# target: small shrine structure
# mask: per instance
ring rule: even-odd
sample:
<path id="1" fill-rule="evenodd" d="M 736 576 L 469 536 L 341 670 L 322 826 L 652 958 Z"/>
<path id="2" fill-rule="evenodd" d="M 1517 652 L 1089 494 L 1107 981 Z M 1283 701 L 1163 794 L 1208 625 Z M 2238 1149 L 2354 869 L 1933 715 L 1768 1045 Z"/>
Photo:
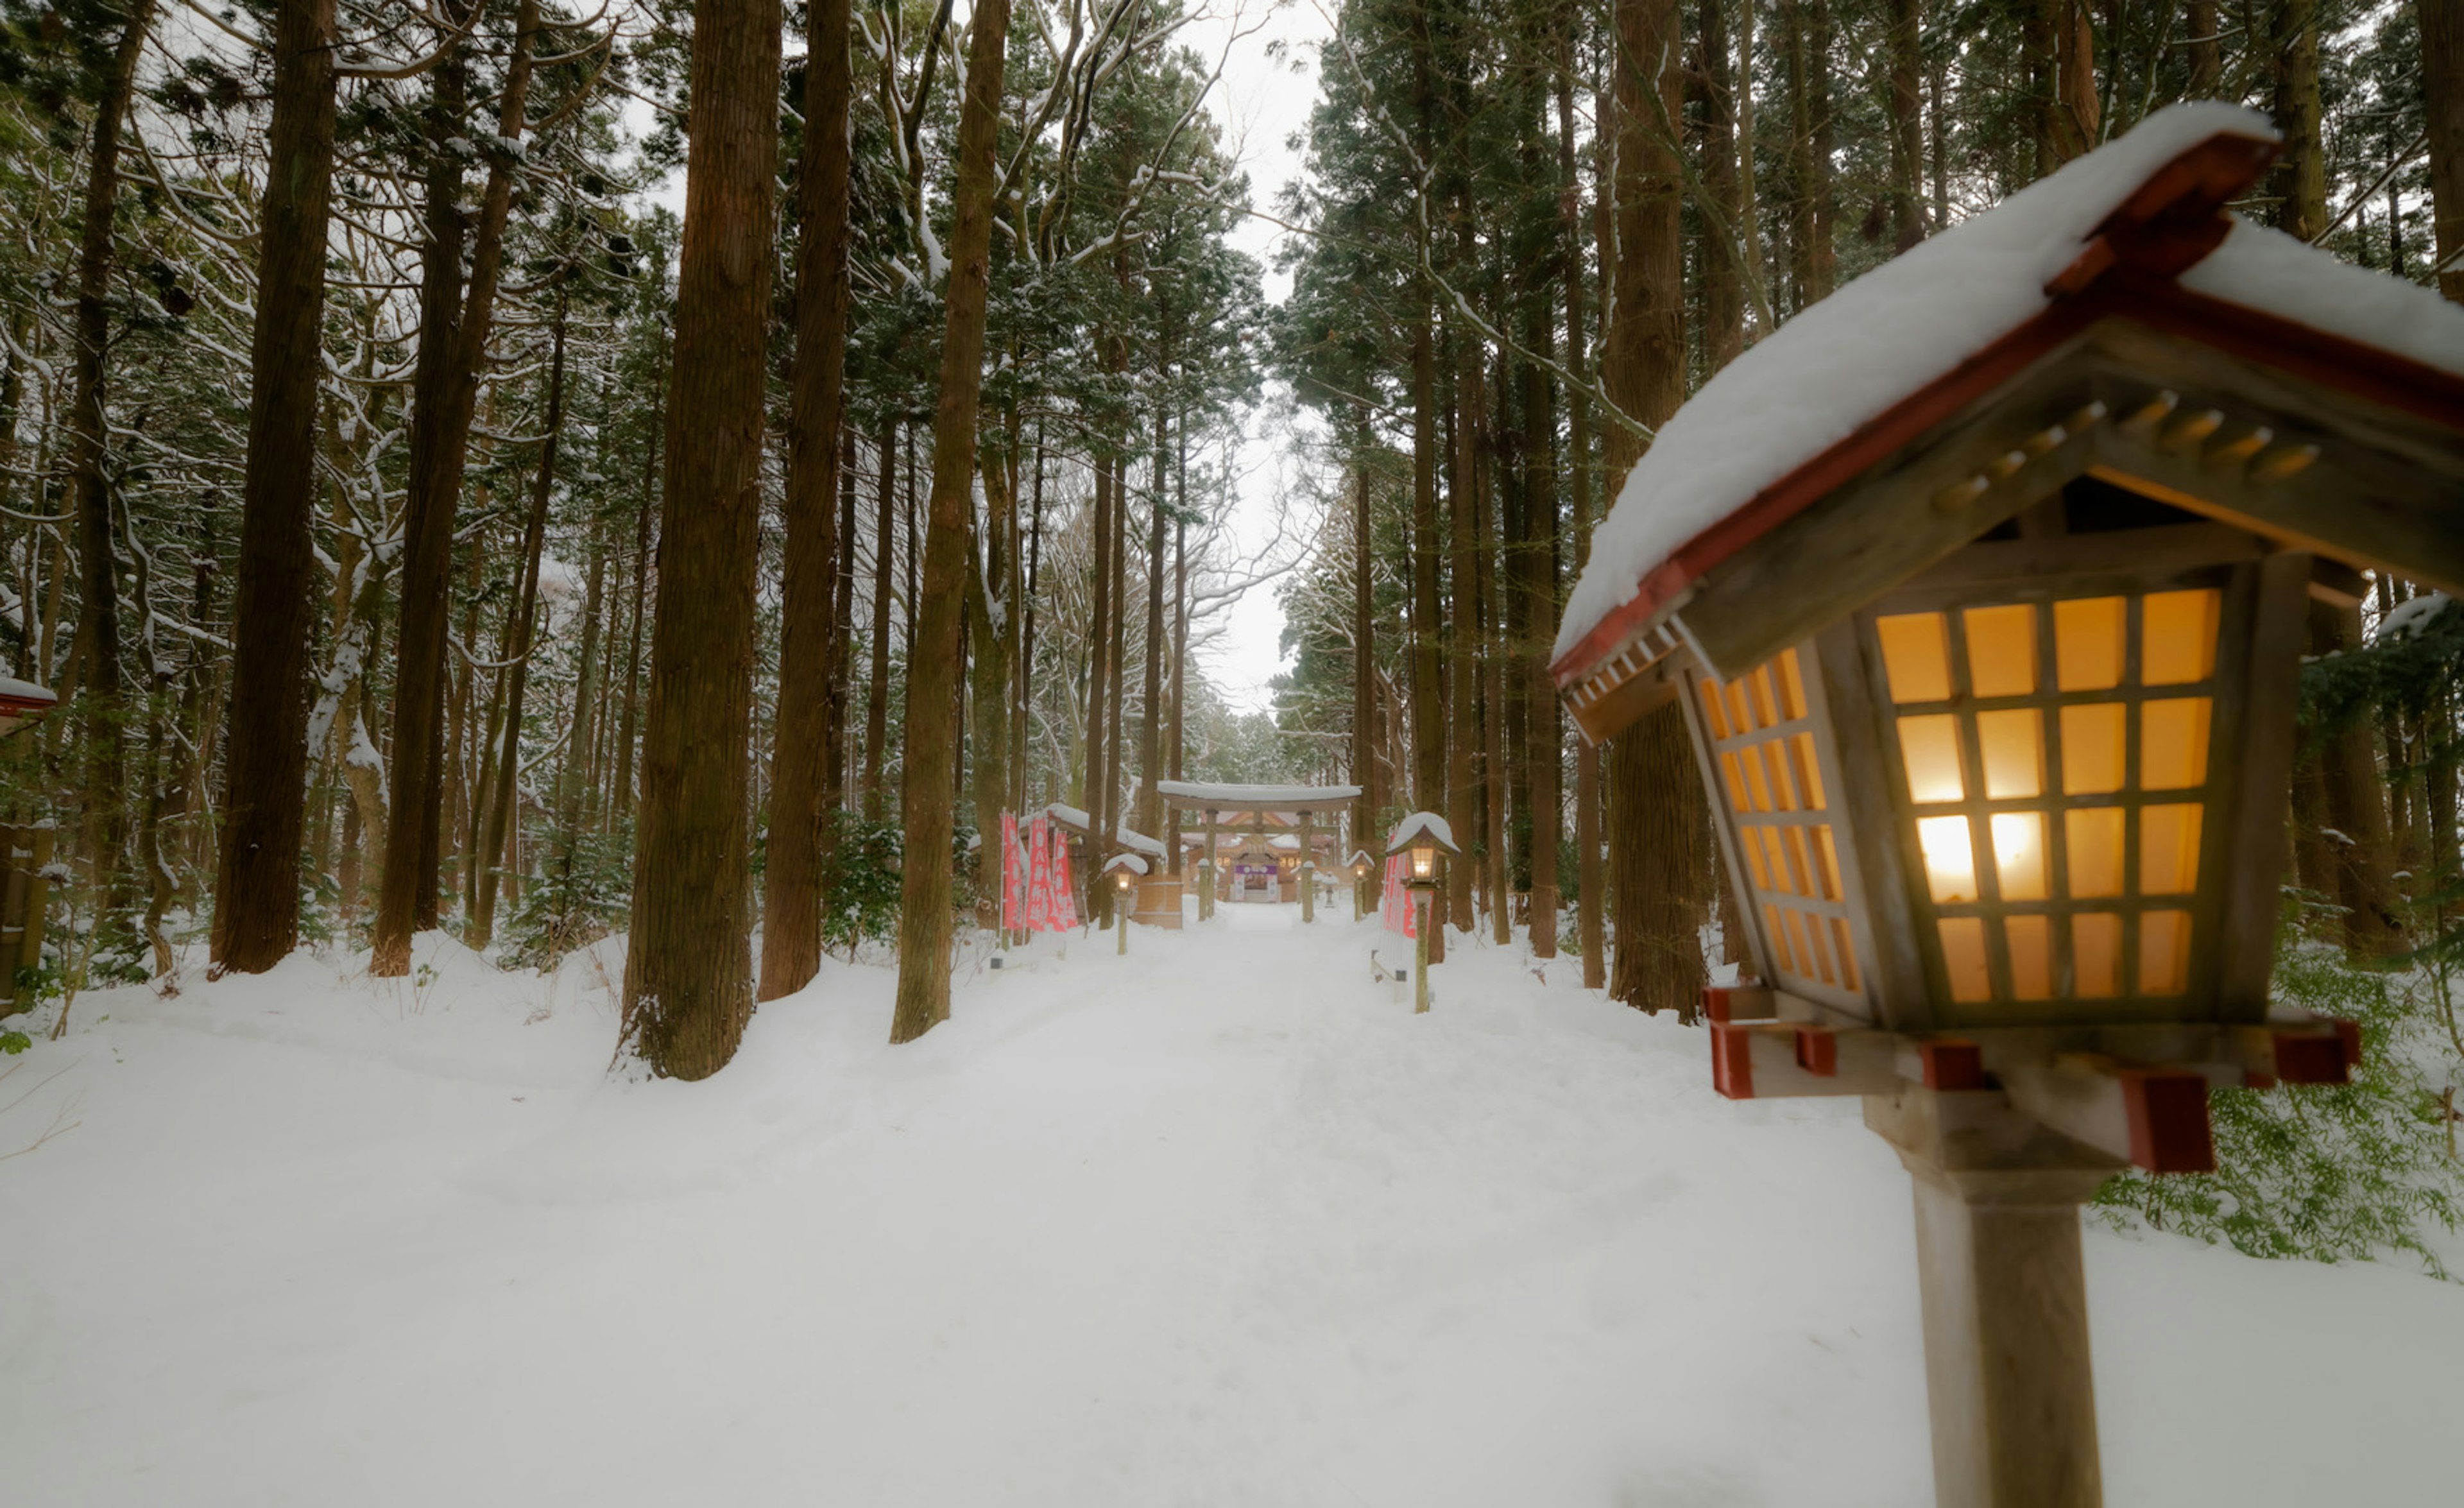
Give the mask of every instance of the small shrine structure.
<path id="1" fill-rule="evenodd" d="M 1233 867 L 1235 876 L 1253 867 L 1263 881 L 1266 868 L 1273 868 L 1276 899 L 1300 899 L 1304 921 L 1314 921 L 1314 880 L 1321 834 L 1331 853 L 1338 839 L 1342 816 L 1362 793 L 1356 786 L 1281 786 L 1163 781 L 1156 785 L 1171 813 L 1171 829 L 1178 832 L 1187 813 L 1197 813 L 1203 821 L 1199 899 L 1200 920 L 1210 917 L 1218 898 L 1219 861 L 1223 852 L 1220 834 L 1225 825 L 1249 828 L 1255 845 L 1245 843 Z M 1271 840 L 1281 834 L 1294 838 L 1292 849 L 1275 849 Z M 1270 832 L 1270 825 L 1295 829 L 1288 835 Z"/>

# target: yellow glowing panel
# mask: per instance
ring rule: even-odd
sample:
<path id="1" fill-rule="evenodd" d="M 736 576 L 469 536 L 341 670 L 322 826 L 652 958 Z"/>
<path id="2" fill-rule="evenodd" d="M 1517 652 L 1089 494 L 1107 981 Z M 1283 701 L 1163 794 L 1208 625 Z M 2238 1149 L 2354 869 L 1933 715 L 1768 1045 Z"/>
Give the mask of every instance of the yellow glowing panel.
<path id="1" fill-rule="evenodd" d="M 1938 928 L 1951 998 L 1958 1003 L 1989 1001 L 1991 993 L 1985 942 L 1984 920 L 1976 917 L 1941 918 Z"/>
<path id="2" fill-rule="evenodd" d="M 1765 826 L 1754 829 L 1765 852 L 1771 876 L 1771 888 L 1781 893 L 1793 894 L 1799 893 L 1793 879 L 1786 855 L 1782 836 L 1776 828 Z"/>
<path id="3" fill-rule="evenodd" d="M 1749 827 L 1739 831 L 1739 845 L 1747 859 L 1755 889 L 1759 892 L 1768 892 L 1772 888 L 1764 854 L 1756 836 L 1757 829 Z"/>
<path id="4" fill-rule="evenodd" d="M 1807 914 L 1803 920 L 1814 962 L 1821 979 L 1825 984 L 1837 985 L 1839 981 L 1828 944 L 1822 918 Z"/>
<path id="5" fill-rule="evenodd" d="M 1728 723 L 1721 701 L 1716 683 L 1706 680 L 1699 681 L 1700 698 L 1710 735 L 1714 742 L 1724 741 L 1731 736 Z"/>
<path id="6" fill-rule="evenodd" d="M 1970 609 L 1963 612 L 1963 626 L 1967 640 L 1970 693 L 1979 698 L 2028 696 L 2036 690 L 2035 611 L 2032 606 L 2018 605 Z"/>
<path id="7" fill-rule="evenodd" d="M 2141 787 L 2153 790 L 2190 788 L 2206 783 L 2211 701 L 2205 697 L 2146 701 L 2141 708 Z"/>
<path id="8" fill-rule="evenodd" d="M 1978 896 L 1972 842 L 1968 819 L 1962 815 L 1921 819 L 1917 825 L 1931 898 L 1937 903 L 1973 902 Z"/>
<path id="9" fill-rule="evenodd" d="M 1854 946 L 1851 941 L 1847 922 L 1844 919 L 1831 918 L 1829 923 L 1833 942 L 1841 970 L 1841 984 L 1843 988 L 1853 991 L 1860 988 Z"/>
<path id="10" fill-rule="evenodd" d="M 2080 913 L 2070 918 L 2075 997 L 2100 1000 L 2119 995 L 2122 917 L 2111 913 Z"/>
<path id="11" fill-rule="evenodd" d="M 1798 801 L 1791 780 L 1785 739 L 1774 738 L 1759 744 L 1759 752 L 1768 768 L 1770 781 L 1779 810 L 1797 810 Z"/>
<path id="12" fill-rule="evenodd" d="M 1727 704 L 1729 710 L 1732 736 L 1742 736 L 1755 729 L 1749 707 L 1747 688 L 1742 680 L 1728 682 L 1726 688 Z"/>
<path id="13" fill-rule="evenodd" d="M 2044 813 L 2032 811 L 1997 813 L 1990 819 L 2001 898 L 2006 901 L 2047 899 L 2048 893 Z"/>
<path id="14" fill-rule="evenodd" d="M 1828 971 L 1820 966 L 1820 961 L 1809 947 L 1805 933 L 1803 914 L 1793 908 L 1783 908 L 1782 916 L 1790 938 L 1791 949 L 1798 963 L 1796 973 L 1810 977 L 1827 977 Z"/>
<path id="15" fill-rule="evenodd" d="M 1808 716 L 1799 660 L 1796 650 L 1792 648 L 1782 652 L 1776 658 L 1778 688 L 1783 718 L 1791 721 Z"/>
<path id="16" fill-rule="evenodd" d="M 1795 893 L 1810 897 L 1822 897 L 1821 878 L 1808 851 L 1804 828 L 1793 827 L 1786 830 L 1786 844 L 1789 855 L 1791 873 L 1795 882 Z"/>
<path id="17" fill-rule="evenodd" d="M 2032 798 L 2043 793 L 2044 741 L 2041 710 L 2028 708 L 1981 712 L 1976 716 L 1977 735 L 1984 770 L 1986 793 L 1991 799 Z"/>
<path id="18" fill-rule="evenodd" d="M 2123 703 L 2098 703 L 2062 707 L 2059 714 L 2063 790 L 2068 795 L 2119 792 L 2124 785 L 2126 708 Z"/>
<path id="19" fill-rule="evenodd" d="M 1767 923 L 1767 935 L 1777 957 L 1777 965 L 1781 970 L 1792 973 L 1800 973 L 1790 951 L 1786 936 L 1781 923 L 1779 911 L 1776 906 L 1767 902 L 1763 907 Z"/>
<path id="20" fill-rule="evenodd" d="M 2023 915 L 2009 917 L 2004 923 L 2014 998 L 2026 1000 L 2045 1000 L 2053 997 L 2049 918 L 2041 915 Z"/>
<path id="21" fill-rule="evenodd" d="M 1776 708 L 1769 665 L 1754 670 L 1749 678 L 1750 696 L 1758 725 L 1768 728 L 1782 721 Z"/>
<path id="22" fill-rule="evenodd" d="M 1957 719 L 1950 714 L 1899 718 L 1898 725 L 1911 801 L 1922 804 L 1963 800 L 1965 791 L 1960 761 Z"/>
<path id="23" fill-rule="evenodd" d="M 2119 808 L 2072 809 L 2064 813 L 2069 890 L 2072 898 L 2118 897 L 2123 893 L 2124 811 Z"/>
<path id="24" fill-rule="evenodd" d="M 2196 804 L 2149 806 L 2141 810 L 2139 890 L 2144 895 L 2180 895 L 2191 893 L 2196 887 L 2203 808 Z"/>
<path id="25" fill-rule="evenodd" d="M 1743 781 L 1738 754 L 1731 751 L 1721 754 L 1720 758 L 1725 783 L 1728 791 L 1733 809 L 1741 813 L 1749 809 L 1749 804 Z"/>
<path id="26" fill-rule="evenodd" d="M 1946 617 L 1940 612 L 1881 616 L 1876 624 L 1893 701 L 1901 703 L 1948 700 L 1951 693 Z"/>
<path id="27" fill-rule="evenodd" d="M 1797 782 L 1807 809 L 1817 810 L 1824 809 L 1827 804 L 1821 779 L 1818 761 L 1811 732 L 1798 732 L 1791 741 Z"/>
<path id="28" fill-rule="evenodd" d="M 1832 828 L 1826 824 L 1813 828 L 1815 845 L 1819 858 L 1824 898 L 1836 900 L 1841 898 L 1843 893 L 1841 883 L 1839 867 Z"/>
<path id="29" fill-rule="evenodd" d="M 1741 752 L 1741 763 L 1753 811 L 1767 813 L 1771 811 L 1773 807 L 1768 784 L 1766 766 L 1754 748 L 1749 747 Z"/>
<path id="30" fill-rule="evenodd" d="M 2125 597 L 2065 600 L 2055 604 L 2057 688 L 2064 692 L 2101 690 L 2120 686 L 2123 677 L 2125 637 Z"/>
<path id="31" fill-rule="evenodd" d="M 2189 912 L 2175 910 L 2151 910 L 2141 915 L 2138 992 L 2146 995 L 2178 995 L 2187 991 L 2189 981 L 2191 923 Z"/>
<path id="32" fill-rule="evenodd" d="M 2143 599 L 2142 683 L 2148 685 L 2187 684 L 2207 680 L 2213 675 L 2220 607 L 2220 591 L 2211 588 L 2153 593 Z"/>

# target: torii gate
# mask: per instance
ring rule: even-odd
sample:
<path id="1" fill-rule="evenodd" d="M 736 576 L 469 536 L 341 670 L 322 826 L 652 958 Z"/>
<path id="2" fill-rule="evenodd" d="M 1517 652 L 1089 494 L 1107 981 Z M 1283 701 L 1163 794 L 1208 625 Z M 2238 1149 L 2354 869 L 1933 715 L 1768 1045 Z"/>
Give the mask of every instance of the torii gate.
<path id="1" fill-rule="evenodd" d="M 1304 921 L 1314 921 L 1313 880 L 1314 876 L 1313 822 L 1319 812 L 1340 812 L 1358 800 L 1362 790 L 1356 786 L 1275 786 L 1160 781 L 1155 787 L 1172 810 L 1168 826 L 1177 844 L 1184 809 L 1203 812 L 1205 843 L 1200 868 L 1199 918 L 1211 918 L 1215 899 L 1215 867 L 1219 823 L 1228 817 L 1237 825 L 1244 819 L 1263 835 L 1267 815 L 1288 816 L 1297 822 L 1302 850 L 1300 891 Z"/>

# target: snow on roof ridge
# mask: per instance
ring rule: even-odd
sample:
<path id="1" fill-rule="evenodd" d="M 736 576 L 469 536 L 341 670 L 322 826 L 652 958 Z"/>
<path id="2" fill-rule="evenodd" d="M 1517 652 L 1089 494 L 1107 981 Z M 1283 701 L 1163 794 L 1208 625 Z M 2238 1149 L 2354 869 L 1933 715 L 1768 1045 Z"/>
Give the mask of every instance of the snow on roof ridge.
<path id="1" fill-rule="evenodd" d="M 1460 849 L 1452 837 L 1450 826 L 1444 816 L 1429 811 L 1416 811 L 1402 818 L 1390 835 L 1387 847 L 1389 854 L 1406 846 L 1412 837 L 1424 832 L 1435 838 L 1441 846 L 1451 852 L 1459 853 Z"/>
<path id="2" fill-rule="evenodd" d="M 1357 786 L 1262 785 L 1166 780 L 1157 782 L 1156 790 L 1165 795 L 1201 799 L 1212 798 L 1233 803 L 1269 804 L 1279 800 L 1355 799 L 1361 792 Z"/>
<path id="3" fill-rule="evenodd" d="M 2044 285 L 2075 260 L 2099 225 L 2167 163 L 2218 134 L 2277 140 L 2266 117 L 2235 105 L 2208 101 L 2168 106 L 2124 135 L 1867 273 L 1778 328 L 1720 371 L 1662 426 L 1594 534 L 1591 559 L 1566 605 L 1551 659 L 1567 655 L 1637 593 L 1643 577 L 1701 534 L 1918 389 L 2049 306 Z M 2397 340 L 2407 321 L 2370 319 L 2359 338 L 2423 361 L 2421 349 L 2438 345 L 2437 320 L 2422 313 L 2438 296 L 2360 269 L 2343 269 L 2324 253 L 2238 225 L 2222 247 L 2182 278 L 2184 286 L 2236 302 L 2257 302 L 2301 323 L 2343 333 L 2354 327 L 2340 306 L 2361 299 L 2359 278 L 2389 285 L 2397 296 L 2366 303 L 2401 303 L 2431 330 Z M 2337 285 L 2323 294 L 2287 276 L 2289 245 L 2311 277 Z M 2435 364 L 2464 369 L 2461 344 L 2450 335 Z"/>
<path id="4" fill-rule="evenodd" d="M 1118 840 L 1124 847 L 1158 856 L 1164 856 L 1168 852 L 1162 841 L 1133 830 L 1124 819 L 1118 826 Z M 1045 809 L 1046 814 L 1085 833 L 1092 829 L 1092 817 L 1083 809 L 1054 801 Z"/>

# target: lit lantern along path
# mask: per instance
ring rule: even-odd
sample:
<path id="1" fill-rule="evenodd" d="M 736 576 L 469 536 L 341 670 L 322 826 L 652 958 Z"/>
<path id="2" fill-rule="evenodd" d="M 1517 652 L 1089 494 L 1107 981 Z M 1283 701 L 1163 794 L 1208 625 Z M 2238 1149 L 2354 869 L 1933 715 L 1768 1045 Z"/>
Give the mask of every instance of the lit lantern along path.
<path id="1" fill-rule="evenodd" d="M 2084 1508 L 2102 1498 L 2077 1207 L 2119 1165 L 2189 1174 L 2213 1168 L 2210 1084 L 2343 1083 L 2361 1045 L 2348 1023 L 2284 1019 L 2269 1001 L 2303 619 L 2312 597 L 2351 606 L 2372 566 L 2453 593 L 2464 585 L 2464 310 L 2228 214 L 2278 153 L 2275 131 L 2257 115 L 2216 104 L 2178 107 L 1852 283 L 1725 368 L 1669 421 L 1626 481 L 1562 623 L 1551 673 L 1586 737 L 1602 740 L 1675 701 L 1690 730 L 1758 979 L 1709 994 L 1711 1079 L 1730 1098 L 1854 1094 L 1913 1176 L 1937 1491 L 1941 1504 Z"/>

